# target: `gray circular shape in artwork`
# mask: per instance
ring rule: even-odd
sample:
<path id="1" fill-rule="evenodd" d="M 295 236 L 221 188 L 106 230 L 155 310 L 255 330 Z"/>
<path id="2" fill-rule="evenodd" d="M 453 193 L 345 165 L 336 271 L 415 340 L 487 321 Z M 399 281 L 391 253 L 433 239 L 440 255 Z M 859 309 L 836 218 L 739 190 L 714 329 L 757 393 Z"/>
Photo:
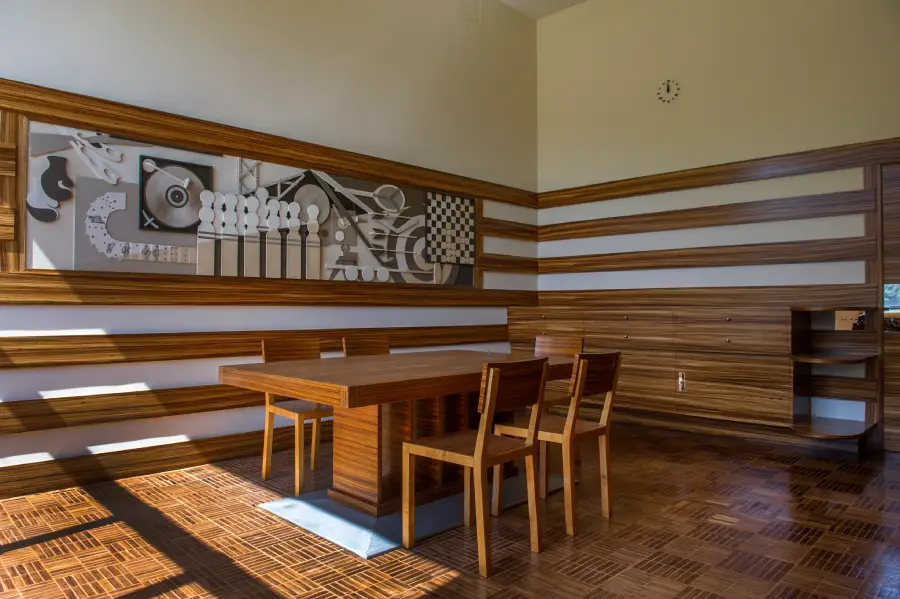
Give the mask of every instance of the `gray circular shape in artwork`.
<path id="1" fill-rule="evenodd" d="M 319 186 L 311 184 L 306 184 L 299 188 L 294 195 L 294 201 L 298 203 L 301 207 L 300 214 L 301 223 L 308 224 L 308 208 L 313 205 L 317 206 L 319 210 L 318 223 L 324 223 L 328 217 L 330 212 L 330 202 L 326 193 Z"/>
<path id="2" fill-rule="evenodd" d="M 405 205 L 405 195 L 401 189 L 394 185 L 382 185 L 373 192 L 373 197 L 378 205 L 387 212 L 392 213 L 396 213 L 402 210 Z"/>

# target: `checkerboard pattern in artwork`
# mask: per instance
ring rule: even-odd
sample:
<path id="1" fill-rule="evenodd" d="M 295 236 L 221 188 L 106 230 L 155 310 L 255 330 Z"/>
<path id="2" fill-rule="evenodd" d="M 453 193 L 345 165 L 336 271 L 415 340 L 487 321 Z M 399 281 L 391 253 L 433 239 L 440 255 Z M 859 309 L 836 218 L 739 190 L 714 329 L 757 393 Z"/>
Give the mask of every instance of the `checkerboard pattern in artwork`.
<path id="1" fill-rule="evenodd" d="M 475 204 L 473 199 L 428 192 L 426 202 L 426 245 L 428 261 L 433 262 L 451 264 L 474 265 L 475 261 Z"/>

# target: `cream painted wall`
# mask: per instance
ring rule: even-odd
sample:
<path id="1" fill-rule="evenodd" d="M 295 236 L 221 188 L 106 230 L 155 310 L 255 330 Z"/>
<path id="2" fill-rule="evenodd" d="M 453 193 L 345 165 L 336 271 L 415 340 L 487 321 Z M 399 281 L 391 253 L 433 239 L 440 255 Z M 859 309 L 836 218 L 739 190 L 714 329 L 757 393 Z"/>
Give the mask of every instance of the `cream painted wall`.
<path id="1" fill-rule="evenodd" d="M 533 190 L 536 185 L 536 26 L 533 20 L 496 0 L 481 0 L 480 23 L 472 19 L 471 3 L 448 0 L 160 0 L 149 2 L 104 0 L 3 0 L 0 10 L 0 76 L 258 130 Z"/>
<path id="2" fill-rule="evenodd" d="M 896 136 L 900 133 L 900 3 L 895 0 L 591 0 L 538 21 L 538 134 L 539 190 L 543 191 L 764 156 Z M 668 77 L 680 81 L 683 94 L 667 106 L 656 99 L 656 87 Z"/>

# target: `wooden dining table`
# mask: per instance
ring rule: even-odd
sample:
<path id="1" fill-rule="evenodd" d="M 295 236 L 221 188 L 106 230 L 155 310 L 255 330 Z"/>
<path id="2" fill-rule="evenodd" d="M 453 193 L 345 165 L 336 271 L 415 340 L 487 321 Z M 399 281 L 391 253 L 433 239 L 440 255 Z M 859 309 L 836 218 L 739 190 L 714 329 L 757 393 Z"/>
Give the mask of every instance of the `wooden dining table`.
<path id="1" fill-rule="evenodd" d="M 476 419 L 475 408 L 484 362 L 501 362 L 532 357 L 527 355 L 460 350 L 444 350 L 409 353 L 293 361 L 219 367 L 219 381 L 223 384 L 333 406 L 333 481 L 328 493 L 331 499 L 372 516 L 378 517 L 400 510 L 402 443 L 415 438 L 467 429 Z M 416 475 L 418 502 L 425 503 L 456 492 L 461 485 L 461 475 L 455 468 L 419 459 Z M 548 379 L 555 380 L 570 378 L 573 358 L 550 357 Z"/>

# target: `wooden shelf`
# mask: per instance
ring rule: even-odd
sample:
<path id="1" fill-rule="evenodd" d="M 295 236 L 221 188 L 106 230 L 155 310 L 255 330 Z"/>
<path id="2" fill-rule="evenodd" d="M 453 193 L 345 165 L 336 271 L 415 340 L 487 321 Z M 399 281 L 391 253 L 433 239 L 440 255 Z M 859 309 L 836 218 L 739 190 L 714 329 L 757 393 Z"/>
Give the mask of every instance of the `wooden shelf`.
<path id="1" fill-rule="evenodd" d="M 794 422 L 793 429 L 795 433 L 803 436 L 824 439 L 849 439 L 862 437 L 870 429 L 874 427 L 876 423 L 868 423 L 860 421 L 830 418 L 813 418 L 808 421 Z"/>
<path id="2" fill-rule="evenodd" d="M 817 307 L 809 306 L 801 306 L 799 307 L 791 307 L 790 310 L 796 312 L 824 312 L 847 311 L 858 311 L 862 312 L 872 310 L 878 310 L 878 307 L 861 307 L 855 306 L 843 307 L 821 306 Z"/>
<path id="3" fill-rule="evenodd" d="M 863 363 L 873 359 L 877 358 L 877 354 L 851 354 L 835 352 L 813 352 L 815 353 L 798 354 L 794 354 L 789 357 L 795 362 L 814 364 L 850 364 Z"/>

